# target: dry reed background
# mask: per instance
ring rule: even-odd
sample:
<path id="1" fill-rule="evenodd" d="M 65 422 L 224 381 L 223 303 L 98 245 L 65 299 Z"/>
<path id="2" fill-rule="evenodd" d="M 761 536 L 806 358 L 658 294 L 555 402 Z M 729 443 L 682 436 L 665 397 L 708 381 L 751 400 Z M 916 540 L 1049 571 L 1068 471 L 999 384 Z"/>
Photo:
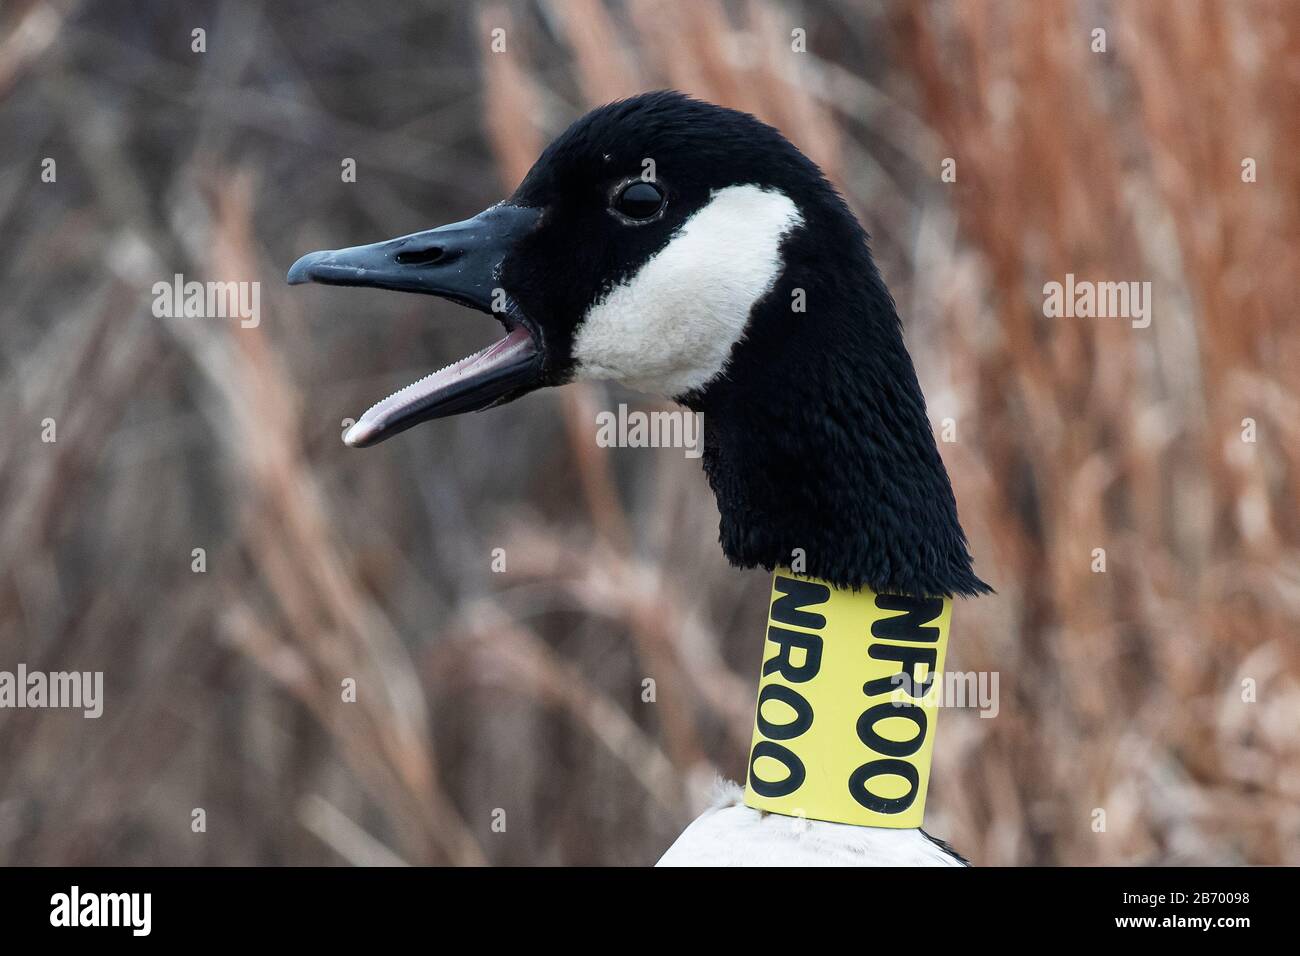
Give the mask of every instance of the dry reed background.
<path id="1" fill-rule="evenodd" d="M 934 421 L 955 418 L 959 440 L 942 446 L 980 571 L 1001 593 L 957 607 L 951 666 L 1001 672 L 1000 716 L 951 709 L 942 720 L 928 825 L 981 864 L 1300 863 L 1299 414 L 1294 288 L 1300 273 L 1300 4 L 1285 2 L 841 2 L 577 0 L 474 6 L 450 3 L 100 4 L 13 2 L 0 11 L 0 193 L 4 440 L 0 454 L 0 668 L 104 670 L 107 702 L 98 722 L 60 711 L 0 710 L 0 863 L 648 863 L 696 812 L 714 774 L 743 773 L 767 579 L 726 568 L 714 541 L 715 509 L 697 464 L 672 451 L 597 449 L 594 411 L 637 396 L 577 386 L 418 430 L 365 453 L 342 448 L 340 423 L 397 384 L 490 340 L 490 327 L 447 304 L 376 292 L 283 288 L 282 272 L 300 252 L 408 232 L 471 214 L 512 188 L 541 145 L 592 103 L 669 85 L 767 118 L 823 165 L 862 217 L 901 310 Z M 262 324 L 153 318 L 150 286 L 178 271 L 190 278 L 262 280 Z M 1154 324 L 1042 317 L 1042 283 L 1065 276 L 1153 282 Z M 507 54 L 488 53 L 489 30 L 507 29 Z M 1090 53 L 1090 30 L 1108 29 L 1108 53 Z M 358 183 L 340 183 L 341 158 L 357 159 Z M 340 702 L 344 676 L 359 681 L 358 703 Z M 938 181 L 943 157 L 957 159 L 957 183 Z M 45 156 L 57 158 L 58 183 L 39 182 Z M 508 573 L 489 573 L 494 547 L 506 548 Z M 208 53 L 190 52 L 192 28 L 206 28 Z M 1242 158 L 1258 161 L 1259 182 L 1241 182 Z M 790 51 L 793 28 L 807 29 L 808 53 Z M 1242 418 L 1257 420 L 1258 443 L 1241 442 Z M 207 573 L 190 571 L 194 547 L 207 549 Z M 207 833 L 190 832 L 194 807 L 207 810 Z M 57 443 L 39 441 L 45 417 L 57 420 Z M 1108 573 L 1091 572 L 1095 547 L 1107 549 Z M 640 700 L 645 676 L 657 680 L 657 702 Z"/>

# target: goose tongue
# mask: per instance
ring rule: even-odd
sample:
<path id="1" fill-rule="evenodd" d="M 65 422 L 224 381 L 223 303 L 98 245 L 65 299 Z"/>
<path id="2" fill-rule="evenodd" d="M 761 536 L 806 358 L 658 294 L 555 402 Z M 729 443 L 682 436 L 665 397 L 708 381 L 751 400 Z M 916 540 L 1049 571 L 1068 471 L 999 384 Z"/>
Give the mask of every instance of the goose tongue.
<path id="1" fill-rule="evenodd" d="M 532 335 L 524 326 L 518 325 L 493 344 L 417 381 L 370 407 L 344 435 L 344 442 L 351 447 L 365 447 L 375 444 L 424 421 L 486 408 L 536 380 L 541 365 L 542 353 Z"/>

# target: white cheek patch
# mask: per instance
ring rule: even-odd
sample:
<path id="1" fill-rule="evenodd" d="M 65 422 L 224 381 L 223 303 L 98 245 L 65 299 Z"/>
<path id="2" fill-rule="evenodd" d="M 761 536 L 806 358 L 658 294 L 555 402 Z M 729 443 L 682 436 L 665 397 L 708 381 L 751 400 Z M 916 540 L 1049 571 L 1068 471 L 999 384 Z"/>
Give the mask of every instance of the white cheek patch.
<path id="1" fill-rule="evenodd" d="M 752 306 L 771 290 L 782 270 L 780 241 L 804 221 L 795 203 L 781 191 L 744 184 L 721 189 L 679 228 L 667 245 L 630 278 L 616 286 L 588 310 L 574 337 L 573 348 L 577 379 L 610 379 L 642 391 L 674 397 L 706 385 L 724 370 L 734 346 L 743 338 Z"/>

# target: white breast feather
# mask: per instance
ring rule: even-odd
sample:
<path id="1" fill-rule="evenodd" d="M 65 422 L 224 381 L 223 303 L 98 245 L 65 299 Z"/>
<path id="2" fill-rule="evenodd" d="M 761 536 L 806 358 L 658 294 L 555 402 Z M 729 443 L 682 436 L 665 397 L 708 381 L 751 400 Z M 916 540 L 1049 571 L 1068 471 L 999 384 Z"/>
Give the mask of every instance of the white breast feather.
<path id="1" fill-rule="evenodd" d="M 962 862 L 929 839 L 918 829 L 891 829 L 846 825 L 764 813 L 742 804 L 743 790 L 731 783 L 711 808 L 694 821 L 662 857 L 657 866 L 963 866 Z"/>

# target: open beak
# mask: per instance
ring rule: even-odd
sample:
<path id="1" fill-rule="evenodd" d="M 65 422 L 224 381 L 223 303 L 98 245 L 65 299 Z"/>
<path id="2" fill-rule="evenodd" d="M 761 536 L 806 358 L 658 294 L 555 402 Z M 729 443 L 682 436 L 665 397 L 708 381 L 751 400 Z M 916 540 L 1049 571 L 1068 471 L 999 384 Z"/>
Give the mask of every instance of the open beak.
<path id="1" fill-rule="evenodd" d="M 369 408 L 344 436 L 345 443 L 356 448 L 373 445 L 424 421 L 481 409 L 515 399 L 540 383 L 544 362 L 543 344 L 535 326 L 519 313 L 499 284 L 502 263 L 517 241 L 536 226 L 540 210 L 501 203 L 468 220 L 370 245 L 309 253 L 293 264 L 286 278 L 291 285 L 314 281 L 330 285 L 363 286 L 435 295 L 497 316 L 507 332 L 499 341 L 412 384 Z"/>

